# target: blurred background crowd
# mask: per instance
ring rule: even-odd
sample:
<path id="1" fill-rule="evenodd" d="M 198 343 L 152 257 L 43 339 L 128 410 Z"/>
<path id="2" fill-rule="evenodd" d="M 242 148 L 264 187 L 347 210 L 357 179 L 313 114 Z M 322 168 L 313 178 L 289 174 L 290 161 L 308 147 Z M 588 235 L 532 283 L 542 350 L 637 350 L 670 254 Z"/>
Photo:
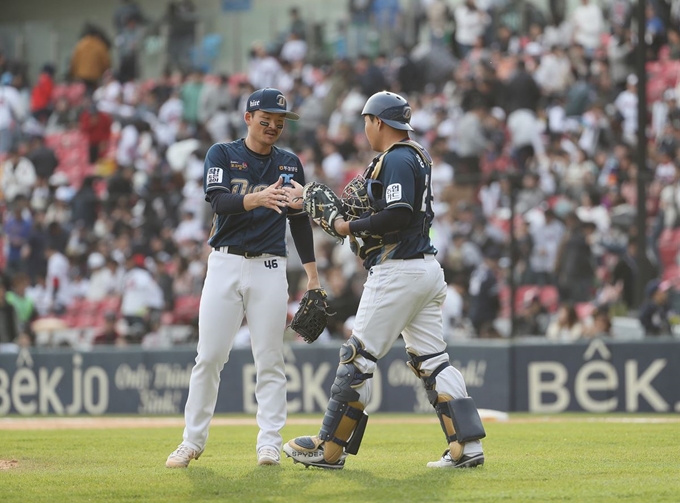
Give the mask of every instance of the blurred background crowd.
<path id="1" fill-rule="evenodd" d="M 537 336 L 566 341 L 587 337 L 669 335 L 680 322 L 680 298 L 675 290 L 680 280 L 680 111 L 676 87 L 680 73 L 680 12 L 675 2 L 649 1 L 646 12 L 649 122 L 647 166 L 636 163 L 638 96 L 634 69 L 636 44 L 632 5 L 628 0 L 582 1 L 570 12 L 557 0 L 544 9 L 523 0 L 414 0 L 350 0 L 331 37 L 306 20 L 304 3 L 290 9 L 285 31 L 261 34 L 263 40 L 248 47 L 247 69 L 229 74 L 214 72 L 212 62 L 221 57 L 218 41 L 212 39 L 215 58 L 203 58 L 196 50 L 196 8 L 190 0 L 171 1 L 162 17 L 143 10 L 142 3 L 122 0 L 114 12 L 114 34 L 88 22 L 65 68 L 46 62 L 37 78 L 28 81 L 27 62 L 0 51 L 0 208 L 2 212 L 0 306 L 0 344 L 53 345 L 139 344 L 153 349 L 194 340 L 212 213 L 202 191 L 203 159 L 211 144 L 244 137 L 245 99 L 258 87 L 277 87 L 302 119 L 287 125 L 279 144 L 301 156 L 307 179 L 325 182 L 340 193 L 346 182 L 364 169 L 374 156 L 365 138 L 360 113 L 367 96 L 384 89 L 403 94 L 413 107 L 413 136 L 432 153 L 436 217 L 431 232 L 449 287 L 443 313 L 447 339 Z M 366 273 L 345 243 L 339 244 L 315 229 L 316 260 L 334 312 L 326 339 L 348 337 Z M 140 78 L 140 51 L 165 26 L 168 64 L 160 76 Z M 636 218 L 638 176 L 646 179 L 646 277 L 639 271 Z M 291 240 L 289 270 L 290 314 L 304 291 L 303 271 Z M 236 344 L 249 344 L 246 322 Z"/>

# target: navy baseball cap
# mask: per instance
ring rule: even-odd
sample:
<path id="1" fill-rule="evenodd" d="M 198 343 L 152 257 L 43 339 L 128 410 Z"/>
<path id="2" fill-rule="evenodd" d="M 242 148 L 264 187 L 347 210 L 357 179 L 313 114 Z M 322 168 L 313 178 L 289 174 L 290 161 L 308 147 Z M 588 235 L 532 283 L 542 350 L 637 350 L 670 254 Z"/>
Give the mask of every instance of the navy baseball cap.
<path id="1" fill-rule="evenodd" d="M 299 115 L 287 110 L 287 100 L 280 90 L 272 88 L 265 88 L 256 91 L 249 96 L 246 111 L 249 112 L 260 110 L 265 112 L 285 114 L 285 118 L 296 121 L 299 119 Z"/>

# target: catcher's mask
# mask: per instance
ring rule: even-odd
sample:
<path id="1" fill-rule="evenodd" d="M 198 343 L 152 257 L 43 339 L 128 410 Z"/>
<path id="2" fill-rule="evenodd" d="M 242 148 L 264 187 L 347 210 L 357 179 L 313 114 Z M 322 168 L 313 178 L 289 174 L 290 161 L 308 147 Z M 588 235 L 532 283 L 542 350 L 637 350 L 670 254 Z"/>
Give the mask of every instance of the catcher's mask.
<path id="1" fill-rule="evenodd" d="M 383 185 L 381 181 L 372 179 L 367 179 L 362 175 L 357 175 L 346 185 L 341 196 L 347 215 L 347 220 L 356 220 L 368 211 L 378 211 L 380 202 L 383 198 Z"/>
<path id="2" fill-rule="evenodd" d="M 385 91 L 381 91 L 371 96 L 367 101 L 362 111 L 361 115 L 372 115 L 377 117 L 389 126 L 395 129 L 409 131 L 414 131 L 410 125 L 410 121 L 412 112 L 410 105 L 406 100 L 397 94 Z"/>

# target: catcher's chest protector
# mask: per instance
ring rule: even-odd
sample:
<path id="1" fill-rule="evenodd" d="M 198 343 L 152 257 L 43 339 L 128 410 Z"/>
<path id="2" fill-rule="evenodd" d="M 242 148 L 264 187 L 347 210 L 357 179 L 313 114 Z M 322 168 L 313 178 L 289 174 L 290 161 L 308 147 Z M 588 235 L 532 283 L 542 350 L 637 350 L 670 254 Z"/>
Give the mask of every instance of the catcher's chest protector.
<path id="1" fill-rule="evenodd" d="M 364 177 L 366 180 L 370 179 L 377 180 L 382 168 L 384 157 L 392 150 L 400 146 L 407 146 L 415 150 L 421 159 L 431 168 L 432 164 L 432 158 L 422 145 L 412 139 L 408 139 L 393 144 L 386 150 L 375 157 L 364 173 Z M 406 237 L 401 232 L 397 232 L 382 236 L 375 235 L 361 239 L 365 242 L 361 246 L 354 238 L 353 243 L 357 250 L 357 255 L 363 259 L 372 251 L 380 248 L 387 244 L 393 244 Z M 386 205 L 386 201 L 383 194 L 382 198 L 373 204 L 375 212 L 381 211 Z M 432 197 L 431 184 L 427 184 L 427 197 L 430 201 Z M 435 215 L 430 215 L 430 221 Z"/>

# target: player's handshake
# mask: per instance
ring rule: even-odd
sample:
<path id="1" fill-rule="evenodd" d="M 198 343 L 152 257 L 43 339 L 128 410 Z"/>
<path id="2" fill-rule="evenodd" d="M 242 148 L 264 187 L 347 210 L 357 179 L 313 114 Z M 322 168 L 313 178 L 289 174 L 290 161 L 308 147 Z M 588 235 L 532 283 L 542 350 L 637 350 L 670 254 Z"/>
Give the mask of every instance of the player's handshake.
<path id="1" fill-rule="evenodd" d="M 290 182 L 291 186 L 284 185 L 282 189 L 286 191 L 288 199 L 288 207 L 292 209 L 300 210 L 303 206 L 303 186 L 295 180 L 291 179 Z"/>

